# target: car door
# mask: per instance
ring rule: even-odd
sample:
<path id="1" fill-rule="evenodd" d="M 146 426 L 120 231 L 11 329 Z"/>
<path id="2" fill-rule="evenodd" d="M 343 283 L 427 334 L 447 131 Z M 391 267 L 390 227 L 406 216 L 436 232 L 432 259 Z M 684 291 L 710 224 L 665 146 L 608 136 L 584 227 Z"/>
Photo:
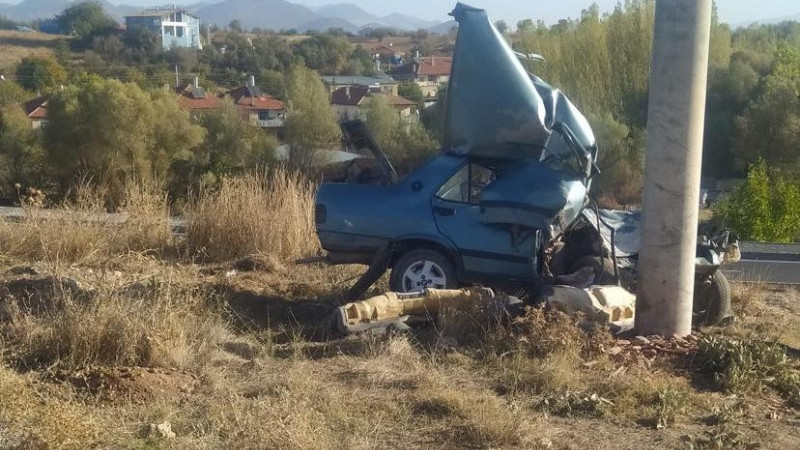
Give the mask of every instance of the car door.
<path id="1" fill-rule="evenodd" d="M 459 251 L 465 274 L 469 278 L 480 278 L 501 276 L 505 278 L 531 279 L 536 277 L 537 247 L 537 236 L 533 233 L 523 233 L 516 227 L 508 225 L 486 224 L 480 222 L 480 197 L 484 188 L 494 181 L 495 171 L 491 167 L 473 162 L 464 164 L 457 172 L 447 179 L 436 192 L 432 200 L 433 212 L 439 231 L 453 243 Z"/>

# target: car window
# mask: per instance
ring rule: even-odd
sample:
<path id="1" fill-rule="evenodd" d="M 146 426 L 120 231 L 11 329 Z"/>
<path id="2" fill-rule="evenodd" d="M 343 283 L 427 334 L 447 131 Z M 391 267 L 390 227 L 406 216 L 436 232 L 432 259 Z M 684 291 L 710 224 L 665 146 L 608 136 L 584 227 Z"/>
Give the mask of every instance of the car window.
<path id="1" fill-rule="evenodd" d="M 476 163 L 472 163 L 464 166 L 460 169 L 437 190 L 436 196 L 444 200 L 463 203 L 478 204 L 482 193 L 485 187 L 495 179 L 494 170 Z"/>

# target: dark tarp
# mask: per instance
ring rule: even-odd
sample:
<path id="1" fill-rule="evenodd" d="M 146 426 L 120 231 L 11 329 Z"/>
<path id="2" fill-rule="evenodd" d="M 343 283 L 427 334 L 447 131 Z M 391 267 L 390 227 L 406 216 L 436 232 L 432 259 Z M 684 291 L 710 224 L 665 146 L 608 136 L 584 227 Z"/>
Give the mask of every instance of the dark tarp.
<path id="1" fill-rule="evenodd" d="M 537 78 L 528 74 L 515 53 L 490 21 L 485 11 L 458 3 L 452 13 L 459 25 L 447 97 L 444 150 L 456 154 L 469 154 L 480 157 L 503 159 L 539 158 L 549 139 L 555 122 L 562 122 L 571 128 L 580 142 L 588 149 L 595 146 L 594 137 L 585 118 L 561 93 Z"/>

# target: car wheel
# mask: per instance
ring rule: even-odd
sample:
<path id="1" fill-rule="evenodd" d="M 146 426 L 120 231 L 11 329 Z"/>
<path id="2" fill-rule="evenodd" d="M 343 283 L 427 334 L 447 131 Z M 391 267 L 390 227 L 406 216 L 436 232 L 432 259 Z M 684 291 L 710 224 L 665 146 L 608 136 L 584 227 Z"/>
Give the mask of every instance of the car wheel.
<path id="1" fill-rule="evenodd" d="M 401 293 L 420 292 L 427 288 L 442 289 L 452 289 L 458 287 L 457 277 L 452 263 L 447 257 L 436 251 L 428 249 L 420 249 L 411 251 L 401 256 L 392 269 L 390 280 L 390 286 L 392 291 Z"/>
<path id="2" fill-rule="evenodd" d="M 693 325 L 698 326 L 704 325 L 707 326 L 716 325 L 729 315 L 731 306 L 731 291 L 729 283 L 726 277 L 721 271 L 717 270 L 712 277 L 708 280 L 695 286 L 695 291 L 693 301 Z"/>

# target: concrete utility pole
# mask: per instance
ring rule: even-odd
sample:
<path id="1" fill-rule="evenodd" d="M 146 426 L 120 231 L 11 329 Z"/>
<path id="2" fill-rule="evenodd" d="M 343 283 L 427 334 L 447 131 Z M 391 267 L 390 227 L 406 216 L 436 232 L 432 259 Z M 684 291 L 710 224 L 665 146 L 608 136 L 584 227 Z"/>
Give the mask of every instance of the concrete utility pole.
<path id="1" fill-rule="evenodd" d="M 694 286 L 694 260 L 696 251 L 702 151 L 711 13 L 711 0 L 656 0 L 656 7 L 649 98 L 642 238 L 642 247 L 639 259 L 639 277 L 635 327 L 641 335 L 685 336 L 691 332 L 692 310 Z"/>

